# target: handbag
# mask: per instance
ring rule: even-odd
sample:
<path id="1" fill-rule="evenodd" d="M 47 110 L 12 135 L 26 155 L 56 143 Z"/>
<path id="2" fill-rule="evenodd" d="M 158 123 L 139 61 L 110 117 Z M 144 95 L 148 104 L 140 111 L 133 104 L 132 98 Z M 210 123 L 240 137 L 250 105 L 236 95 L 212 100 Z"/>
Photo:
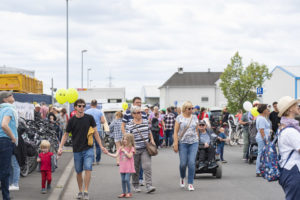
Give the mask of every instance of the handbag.
<path id="1" fill-rule="evenodd" d="M 190 126 L 192 120 L 192 116 L 188 124 L 183 131 L 179 137 L 179 140 L 181 140 L 185 134 L 187 130 Z"/>
<path id="2" fill-rule="evenodd" d="M 146 146 L 146 148 L 150 156 L 156 156 L 158 153 L 156 145 L 153 145 L 153 144 L 146 141 L 137 127 L 135 125 L 135 127 L 143 140 L 145 142 Z"/>

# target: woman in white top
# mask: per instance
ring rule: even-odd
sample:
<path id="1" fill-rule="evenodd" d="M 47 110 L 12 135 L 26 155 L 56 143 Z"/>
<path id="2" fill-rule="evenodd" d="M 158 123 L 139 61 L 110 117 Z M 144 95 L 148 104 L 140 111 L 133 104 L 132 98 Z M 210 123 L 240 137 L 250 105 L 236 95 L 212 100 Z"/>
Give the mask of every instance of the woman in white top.
<path id="1" fill-rule="evenodd" d="M 278 105 L 279 112 L 278 116 L 281 117 L 281 127 L 282 131 L 279 136 L 278 143 L 279 152 L 281 156 L 280 165 L 283 169 L 278 183 L 282 186 L 286 196 L 286 200 L 300 200 L 300 130 L 299 121 L 295 120 L 295 116 L 300 115 L 298 105 L 300 101 L 287 96 L 280 98 Z"/>
<path id="2" fill-rule="evenodd" d="M 191 102 L 188 101 L 183 104 L 182 109 L 182 114 L 178 115 L 175 122 L 174 135 L 174 143 L 173 147 L 176 154 L 179 150 L 180 166 L 180 187 L 185 187 L 185 183 L 186 169 L 188 166 L 188 190 L 193 192 L 194 188 L 193 185 L 195 170 L 195 161 L 198 148 L 199 141 L 198 124 L 198 120 L 196 115 L 192 115 L 193 110 L 193 106 Z"/>

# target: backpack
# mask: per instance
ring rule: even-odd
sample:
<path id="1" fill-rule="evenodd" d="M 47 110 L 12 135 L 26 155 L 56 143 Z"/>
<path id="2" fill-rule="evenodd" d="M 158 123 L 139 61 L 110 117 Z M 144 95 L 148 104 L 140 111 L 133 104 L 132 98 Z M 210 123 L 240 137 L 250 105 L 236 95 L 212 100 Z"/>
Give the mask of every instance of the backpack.
<path id="1" fill-rule="evenodd" d="M 159 120 L 158 119 L 154 117 L 155 118 L 152 118 L 151 126 L 151 130 L 157 132 L 159 132 L 160 128 L 159 127 Z"/>
<path id="2" fill-rule="evenodd" d="M 277 131 L 276 135 L 273 141 L 268 143 L 264 146 L 260 160 L 260 167 L 259 167 L 262 177 L 270 182 L 279 180 L 282 169 L 286 164 L 294 151 L 295 150 L 291 151 L 287 159 L 287 160 L 282 168 L 280 167 L 279 162 L 281 158 L 279 151 L 276 147 L 276 143 L 281 132 L 285 129 L 291 127 L 289 126 Z"/>

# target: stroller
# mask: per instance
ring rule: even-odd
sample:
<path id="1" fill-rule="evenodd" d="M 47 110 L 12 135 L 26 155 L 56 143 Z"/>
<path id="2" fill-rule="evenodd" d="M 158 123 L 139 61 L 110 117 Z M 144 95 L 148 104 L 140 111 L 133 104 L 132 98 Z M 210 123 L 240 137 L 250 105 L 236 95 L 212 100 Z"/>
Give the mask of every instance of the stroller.
<path id="1" fill-rule="evenodd" d="M 208 154 L 205 155 L 205 162 L 206 166 L 200 170 L 198 169 L 200 161 L 199 158 L 199 149 L 204 148 L 199 144 L 198 150 L 196 158 L 196 168 L 194 178 L 195 176 L 195 179 L 197 174 L 210 173 L 217 178 L 219 178 L 219 180 L 222 176 L 222 167 L 219 156 L 215 154 L 215 160 L 217 165 L 215 168 L 209 169 L 208 166 Z M 212 144 L 214 149 L 216 152 L 218 142 L 217 141 L 217 135 L 213 132 L 208 133 L 210 134 L 211 142 L 211 146 Z M 207 132 L 209 132 L 208 130 Z"/>
<path id="2" fill-rule="evenodd" d="M 254 121 L 250 124 L 249 129 L 249 145 L 247 159 L 248 157 L 248 163 L 251 164 L 252 164 L 254 160 L 256 160 L 258 153 L 258 145 L 256 141 L 256 137 L 255 139 L 257 132 L 256 125 L 256 121 Z"/>

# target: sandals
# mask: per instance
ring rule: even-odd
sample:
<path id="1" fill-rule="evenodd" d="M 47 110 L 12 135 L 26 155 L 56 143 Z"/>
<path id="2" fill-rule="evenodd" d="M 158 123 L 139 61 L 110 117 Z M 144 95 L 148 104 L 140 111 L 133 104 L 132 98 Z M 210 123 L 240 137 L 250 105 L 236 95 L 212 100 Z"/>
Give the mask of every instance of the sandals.
<path id="1" fill-rule="evenodd" d="M 118 198 L 123 198 L 127 195 L 123 193 L 119 195 Z"/>
<path id="2" fill-rule="evenodd" d="M 125 197 L 126 198 L 131 198 L 132 197 L 132 193 L 127 193 Z"/>

